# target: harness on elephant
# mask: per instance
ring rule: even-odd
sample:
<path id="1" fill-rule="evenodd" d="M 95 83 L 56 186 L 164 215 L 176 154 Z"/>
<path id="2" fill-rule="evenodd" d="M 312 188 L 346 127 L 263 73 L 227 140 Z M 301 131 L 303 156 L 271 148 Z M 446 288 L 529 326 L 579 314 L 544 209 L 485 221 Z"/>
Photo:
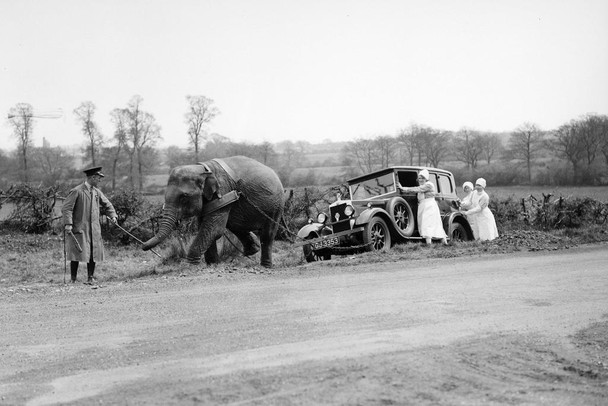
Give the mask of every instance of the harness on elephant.
<path id="1" fill-rule="evenodd" d="M 238 190 L 233 190 L 223 195 L 218 192 L 218 199 L 213 200 L 205 204 L 203 208 L 203 214 L 207 214 L 218 210 L 237 201 L 240 198 L 241 194 Z M 214 159 L 212 160 L 224 169 L 230 178 L 237 182 L 236 175 L 232 169 L 221 159 Z M 204 163 L 199 162 L 198 164 L 203 166 L 206 172 L 211 173 L 212 172 L 208 165 Z"/>

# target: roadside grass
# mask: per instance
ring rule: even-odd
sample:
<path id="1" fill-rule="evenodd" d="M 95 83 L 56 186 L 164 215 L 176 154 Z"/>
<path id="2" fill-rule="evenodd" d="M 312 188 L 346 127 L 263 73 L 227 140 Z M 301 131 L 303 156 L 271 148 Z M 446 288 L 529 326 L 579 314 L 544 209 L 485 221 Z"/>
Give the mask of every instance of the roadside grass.
<path id="1" fill-rule="evenodd" d="M 260 253 L 244 258 L 232 244 L 224 242 L 222 252 L 222 262 L 212 265 L 200 264 L 191 266 L 183 257 L 183 247 L 190 241 L 180 241 L 174 236 L 156 249 L 164 258 L 159 258 L 150 252 L 144 252 L 136 245 L 124 246 L 106 242 L 106 261 L 99 264 L 96 273 L 101 283 L 125 282 L 137 279 L 164 276 L 192 276 L 196 275 L 219 276 L 226 274 L 278 274 L 296 269 L 300 272 L 307 272 L 306 262 L 301 248 L 284 241 L 276 241 L 273 250 L 273 269 L 265 269 L 259 265 Z M 471 241 L 467 242 L 456 241 L 446 247 L 436 244 L 432 248 L 416 242 L 394 245 L 388 252 L 369 252 L 335 256 L 330 260 L 318 264 L 321 268 L 331 268 L 344 265 L 346 261 L 350 265 L 425 259 L 500 254 L 522 251 L 533 251 L 565 249 L 582 244 L 608 242 L 608 232 L 605 225 L 594 225 L 575 229 L 565 229 L 548 232 L 529 229 L 505 230 L 498 239 L 490 242 Z M 14 286 L 44 284 L 57 285 L 70 280 L 69 265 L 65 266 L 62 235 L 39 235 L 1 231 L 0 236 L 0 288 L 9 288 Z M 79 281 L 84 281 L 86 276 L 86 264 L 81 264 L 79 271 Z"/>

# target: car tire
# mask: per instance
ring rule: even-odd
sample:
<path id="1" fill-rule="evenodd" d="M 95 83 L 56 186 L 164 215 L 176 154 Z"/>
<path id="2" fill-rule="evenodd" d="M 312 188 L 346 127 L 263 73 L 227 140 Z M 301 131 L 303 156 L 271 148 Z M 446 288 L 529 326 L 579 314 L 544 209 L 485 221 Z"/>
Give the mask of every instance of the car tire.
<path id="1" fill-rule="evenodd" d="M 365 226 L 363 232 L 363 242 L 366 246 L 365 251 L 387 251 L 391 246 L 391 236 L 390 231 L 385 221 L 377 216 L 372 218 Z"/>
<path id="2" fill-rule="evenodd" d="M 396 232 L 403 238 L 411 237 L 413 235 L 415 228 L 415 218 L 410 204 L 404 199 L 400 197 L 396 197 L 391 199 L 387 207 L 387 211 L 391 216 L 394 222 Z"/>
<path id="3" fill-rule="evenodd" d="M 330 260 L 331 258 L 331 254 L 323 253 L 323 250 L 314 251 L 309 243 L 303 246 L 303 251 L 305 258 L 307 262 L 312 262 Z M 313 239 L 319 237 L 315 235 L 310 235 L 305 239 Z"/>
<path id="4" fill-rule="evenodd" d="M 455 222 L 451 224 L 450 229 L 449 236 L 452 242 L 453 241 L 466 241 L 470 240 L 470 237 L 465 228 L 462 224 Z"/>

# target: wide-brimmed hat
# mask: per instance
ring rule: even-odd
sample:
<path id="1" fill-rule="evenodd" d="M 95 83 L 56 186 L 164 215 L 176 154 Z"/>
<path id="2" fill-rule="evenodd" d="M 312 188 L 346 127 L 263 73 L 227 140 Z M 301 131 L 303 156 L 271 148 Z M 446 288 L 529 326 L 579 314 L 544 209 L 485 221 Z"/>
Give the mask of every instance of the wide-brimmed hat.
<path id="1" fill-rule="evenodd" d="M 480 178 L 476 180 L 475 185 L 478 185 L 484 188 L 486 187 L 486 180 L 484 178 Z"/>
<path id="2" fill-rule="evenodd" d="M 83 171 L 87 177 L 90 177 L 94 175 L 98 175 L 102 177 L 106 177 L 105 176 L 102 172 L 101 173 L 102 167 L 100 166 L 96 167 L 93 167 L 86 169 Z"/>

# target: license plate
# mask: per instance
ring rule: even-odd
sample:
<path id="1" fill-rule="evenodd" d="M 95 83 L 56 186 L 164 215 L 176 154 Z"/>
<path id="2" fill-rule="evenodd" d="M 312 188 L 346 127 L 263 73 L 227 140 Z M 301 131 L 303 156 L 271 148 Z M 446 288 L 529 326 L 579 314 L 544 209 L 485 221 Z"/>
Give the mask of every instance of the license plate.
<path id="1" fill-rule="evenodd" d="M 339 238 L 337 237 L 331 237 L 317 242 L 311 243 L 312 248 L 317 250 L 320 249 L 327 248 L 339 244 Z"/>

